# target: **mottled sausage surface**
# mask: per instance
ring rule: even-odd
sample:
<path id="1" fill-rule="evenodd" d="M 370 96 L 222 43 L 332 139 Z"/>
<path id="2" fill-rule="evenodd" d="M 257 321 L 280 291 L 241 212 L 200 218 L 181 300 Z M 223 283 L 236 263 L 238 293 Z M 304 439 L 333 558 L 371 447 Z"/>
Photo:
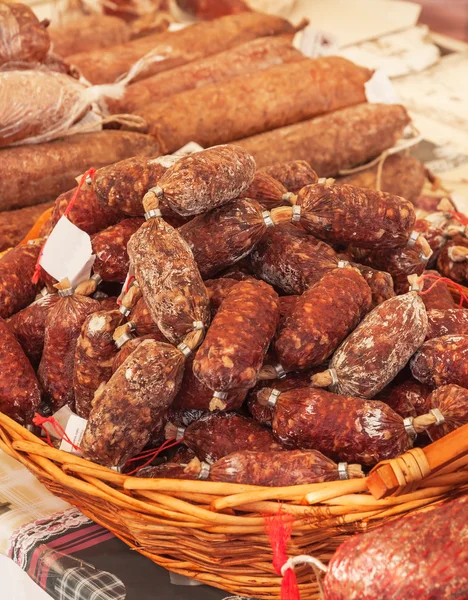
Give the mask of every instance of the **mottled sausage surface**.
<path id="1" fill-rule="evenodd" d="M 451 309 L 439 310 L 433 309 L 427 311 L 428 321 L 428 330 L 426 339 L 436 338 L 447 335 L 468 335 L 468 309 L 452 308 Z"/>
<path id="2" fill-rule="evenodd" d="M 148 334 L 157 334 L 162 335 L 152 317 L 144 298 L 140 298 L 132 309 L 127 320 L 132 323 L 135 332 L 138 337 L 144 336 Z M 160 341 L 165 341 L 161 336 Z"/>
<path id="3" fill-rule="evenodd" d="M 48 33 L 46 29 L 48 22 L 40 22 L 34 13 L 33 10 L 24 4 L 16 3 L 2 3 L 0 6 L 0 64 L 17 61 L 26 62 L 41 62 L 46 56 L 50 47 L 50 41 Z"/>
<path id="4" fill-rule="evenodd" d="M 431 278 L 429 278 L 422 281 L 422 290 L 424 293 L 421 297 L 428 311 L 432 309 L 441 310 L 456 308 L 455 302 L 445 281 L 438 280 Z M 429 270 L 422 273 L 435 276 L 439 279 L 440 275 L 437 271 Z"/>
<path id="5" fill-rule="evenodd" d="M 7 318 L 33 302 L 37 291 L 37 284 L 32 283 L 31 279 L 34 273 L 36 264 L 40 251 L 40 244 L 26 244 L 14 248 L 0 258 L 0 317 Z"/>
<path id="6" fill-rule="evenodd" d="M 431 388 L 421 383 L 414 379 L 410 379 L 391 387 L 388 394 L 383 390 L 379 398 L 387 404 L 398 414 L 404 418 L 409 417 L 415 417 L 427 413 L 429 409 L 427 399 L 431 392 Z"/>
<path id="7" fill-rule="evenodd" d="M 447 335 L 426 341 L 412 359 L 410 364 L 413 376 L 421 382 L 433 387 L 437 387 L 448 384 L 455 384 L 464 387 L 468 387 L 468 335 Z"/>
<path id="8" fill-rule="evenodd" d="M 427 433 L 432 441 L 437 440 L 458 428 L 468 423 L 468 390 L 460 386 L 451 384 L 442 386 L 432 392 L 427 399 L 427 410 L 438 409 L 443 417 L 443 422 L 428 428 Z"/>
<path id="9" fill-rule="evenodd" d="M 282 162 L 274 164 L 268 167 L 264 167 L 260 171 L 264 172 L 278 181 L 290 192 L 296 193 L 305 186 L 318 182 L 318 176 L 306 160 L 294 160 L 287 162 Z"/>

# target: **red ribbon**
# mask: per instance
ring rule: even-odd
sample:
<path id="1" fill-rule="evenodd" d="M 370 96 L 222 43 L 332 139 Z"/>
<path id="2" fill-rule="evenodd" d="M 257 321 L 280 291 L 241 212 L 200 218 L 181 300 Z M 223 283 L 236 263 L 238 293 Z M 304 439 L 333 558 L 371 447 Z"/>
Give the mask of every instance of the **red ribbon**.
<path id="1" fill-rule="evenodd" d="M 287 544 L 291 537 L 294 520 L 294 516 L 281 512 L 281 504 L 277 515 L 265 517 L 265 530 L 269 538 L 273 553 L 273 564 L 275 571 L 278 575 L 282 574 L 282 567 L 288 561 L 287 549 Z M 290 568 L 285 571 L 282 581 L 281 590 L 281 600 L 300 600 L 300 593 L 294 569 Z"/>
<path id="2" fill-rule="evenodd" d="M 145 451 L 141 453 L 137 456 L 132 458 L 127 461 L 127 465 L 138 460 L 148 459 L 144 464 L 131 471 L 126 475 L 132 475 L 151 463 L 162 451 L 166 450 L 175 446 L 182 442 L 184 438 L 177 440 L 176 441 L 176 437 L 171 439 L 167 440 L 156 450 L 152 449 Z"/>
<path id="3" fill-rule="evenodd" d="M 50 423 L 60 439 L 62 439 L 69 443 L 74 450 L 80 451 L 80 448 L 73 443 L 63 428 L 56 420 L 53 416 L 48 417 L 44 417 L 36 413 L 33 419 L 33 424 L 43 429 L 46 435 L 46 439 L 48 444 L 53 447 L 49 432 L 45 427 L 45 423 Z"/>
<path id="4" fill-rule="evenodd" d="M 460 297 L 459 306 L 462 307 L 464 300 L 468 305 L 468 298 L 463 290 L 463 286 L 455 282 L 449 278 L 444 277 L 435 275 L 430 273 L 426 273 L 421 276 L 418 280 L 418 282 L 422 282 L 426 279 L 431 279 L 435 282 L 426 290 L 419 292 L 419 295 L 425 295 L 431 291 L 439 282 L 443 282 L 447 283 L 456 289 L 460 293 Z"/>

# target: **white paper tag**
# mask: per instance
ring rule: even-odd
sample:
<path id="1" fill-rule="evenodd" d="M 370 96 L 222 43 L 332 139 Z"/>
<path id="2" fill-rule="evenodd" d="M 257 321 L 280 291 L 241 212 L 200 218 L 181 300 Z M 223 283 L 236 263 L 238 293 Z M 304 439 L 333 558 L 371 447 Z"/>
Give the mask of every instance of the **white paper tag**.
<path id="1" fill-rule="evenodd" d="M 93 256 L 90 236 L 68 220 L 65 216 L 62 216 L 50 234 L 45 244 L 40 262 L 41 267 L 50 275 L 59 281 L 68 278 L 72 287 L 76 287 L 81 282 L 89 279 L 96 256 Z"/>
<path id="2" fill-rule="evenodd" d="M 333 35 L 327 32 L 310 27 L 306 27 L 303 31 L 298 32 L 295 37 L 293 44 L 306 56 L 310 58 L 314 58 L 336 54 L 339 48 L 337 38 Z"/>
<path id="3" fill-rule="evenodd" d="M 72 414 L 69 419 L 65 429 L 65 432 L 69 439 L 75 446 L 79 447 L 87 424 L 87 420 L 78 416 L 79 415 Z M 64 439 L 62 439 L 59 449 L 79 456 L 82 454 L 81 451 L 75 449 L 69 442 Z"/>
<path id="4" fill-rule="evenodd" d="M 401 101 L 390 80 L 383 70 L 377 69 L 369 80 L 365 84 L 365 92 L 368 103 L 391 104 L 400 104 Z"/>

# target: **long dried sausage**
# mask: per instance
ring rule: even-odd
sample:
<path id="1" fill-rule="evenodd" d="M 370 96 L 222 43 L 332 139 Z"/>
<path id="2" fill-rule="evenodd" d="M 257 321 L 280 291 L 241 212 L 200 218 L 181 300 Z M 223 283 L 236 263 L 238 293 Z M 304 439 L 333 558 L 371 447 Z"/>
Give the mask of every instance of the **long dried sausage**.
<path id="1" fill-rule="evenodd" d="M 365 101 L 364 84 L 370 77 L 370 71 L 339 57 L 334 56 L 315 59 L 307 59 L 294 63 L 276 66 L 261 72 L 198 89 L 187 91 L 141 108 L 135 112 L 144 118 L 149 126 L 149 133 L 157 138 L 165 152 L 170 153 L 192 140 L 206 147 L 229 142 L 285 126 Z M 239 106 L 247 106 L 248 110 L 239 111 Z"/>
<path id="2" fill-rule="evenodd" d="M 345 338 L 356 326 L 370 309 L 372 298 L 370 288 L 357 270 L 349 267 L 337 269 L 328 273 L 319 281 L 302 294 L 291 314 L 278 334 L 274 344 L 275 351 L 281 365 L 287 371 L 310 368 L 324 362 Z"/>
<path id="3" fill-rule="evenodd" d="M 278 296 L 270 286 L 263 282 L 255 280 L 248 280 L 239 283 L 226 298 L 217 313 L 203 343 L 198 351 L 193 364 L 194 372 L 201 382 L 213 391 L 225 393 L 229 390 L 243 388 L 247 389 L 254 386 L 266 352 L 275 332 L 279 317 L 279 309 Z"/>
<path id="4" fill-rule="evenodd" d="M 164 337 L 160 334 L 147 334 L 132 339 L 130 335 L 129 338 L 125 343 L 121 343 L 117 344 L 119 346 L 119 350 L 114 359 L 112 365 L 112 373 L 115 373 L 121 365 L 133 352 L 144 340 L 148 339 L 162 342 L 166 341 Z"/>
<path id="5" fill-rule="evenodd" d="M 468 387 L 468 335 L 448 335 L 426 341 L 412 359 L 410 365 L 413 376 L 421 382 L 431 386 L 436 387 L 448 384 L 455 384 L 464 387 Z"/>
<path id="6" fill-rule="evenodd" d="M 363 104 L 342 109 L 329 114 L 243 139 L 235 142 L 254 156 L 258 168 L 266 167 L 282 161 L 306 160 L 320 177 L 337 176 L 341 170 L 357 166 L 377 157 L 385 150 L 393 146 L 400 137 L 410 119 L 404 107 L 396 105 Z"/>
<path id="7" fill-rule="evenodd" d="M 293 27 L 287 21 L 275 16 L 252 12 L 231 16 L 227 16 L 213 22 L 199 23 L 177 31 L 151 35 L 103 50 L 83 52 L 69 56 L 68 61 L 79 68 L 87 80 L 93 83 L 111 83 L 127 71 L 140 59 L 149 54 L 138 74 L 139 80 L 150 76 L 217 53 L 249 41 L 254 38 L 293 32 Z"/>
<path id="8" fill-rule="evenodd" d="M 0 8 L 0 64 L 17 61 L 34 63 L 43 61 L 49 51 L 50 41 L 47 29 L 48 21 L 40 22 L 32 10 L 24 4 L 16 3 L 1 3 Z"/>
<path id="9" fill-rule="evenodd" d="M 18 342 L 5 321 L 0 316 L 0 363 L 2 376 L 0 380 L 0 410 L 21 424 L 30 424 L 34 414 L 38 407 L 41 399 L 41 395 L 38 382 L 32 367 Z"/>
<path id="10" fill-rule="evenodd" d="M 81 448 L 86 458 L 107 466 L 120 466 L 140 452 L 149 440 L 152 432 L 157 430 L 180 386 L 183 371 L 184 357 L 181 351 L 171 345 L 145 339 L 118 369 L 94 401 L 82 441 Z"/>
<path id="11" fill-rule="evenodd" d="M 428 324 L 426 310 L 420 297 L 415 291 L 389 299 L 372 310 L 340 346 L 333 356 L 326 373 L 317 375 L 312 378 L 314 382 L 322 387 L 330 386 L 331 391 L 341 394 L 364 398 L 372 398 L 386 386 L 406 364 L 410 358 L 422 345 L 426 336 Z"/>
<path id="12" fill-rule="evenodd" d="M 30 281 L 35 271 L 35 267 L 40 251 L 40 244 L 28 244 L 15 247 L 0 258 L 0 317 L 5 318 L 9 317 L 31 303 L 35 297 L 38 286 Z"/>

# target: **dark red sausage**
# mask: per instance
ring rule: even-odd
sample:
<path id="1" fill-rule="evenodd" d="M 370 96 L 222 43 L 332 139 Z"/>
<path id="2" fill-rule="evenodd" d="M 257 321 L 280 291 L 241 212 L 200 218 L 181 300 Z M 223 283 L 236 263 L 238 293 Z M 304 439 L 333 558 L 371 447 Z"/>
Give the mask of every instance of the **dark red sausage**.
<path id="1" fill-rule="evenodd" d="M 36 244 L 27 244 L 13 248 L 0 258 L 0 317 L 7 318 L 27 306 L 34 301 L 38 286 L 31 281 L 40 251 L 40 245 Z"/>

